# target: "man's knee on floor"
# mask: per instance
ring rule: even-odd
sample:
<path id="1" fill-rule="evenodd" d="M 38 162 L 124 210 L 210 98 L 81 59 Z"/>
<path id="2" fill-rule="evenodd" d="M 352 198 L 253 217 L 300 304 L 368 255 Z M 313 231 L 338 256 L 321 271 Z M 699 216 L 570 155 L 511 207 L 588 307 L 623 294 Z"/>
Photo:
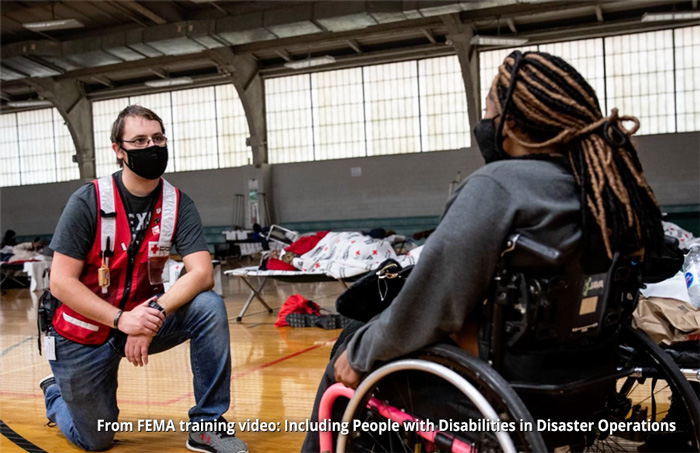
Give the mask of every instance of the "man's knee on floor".
<path id="1" fill-rule="evenodd" d="M 90 433 L 89 438 L 82 438 L 77 441 L 77 445 L 85 451 L 102 451 L 110 449 L 113 445 L 113 440 L 116 432 L 112 430 L 105 430 L 103 431 L 97 431 Z"/>

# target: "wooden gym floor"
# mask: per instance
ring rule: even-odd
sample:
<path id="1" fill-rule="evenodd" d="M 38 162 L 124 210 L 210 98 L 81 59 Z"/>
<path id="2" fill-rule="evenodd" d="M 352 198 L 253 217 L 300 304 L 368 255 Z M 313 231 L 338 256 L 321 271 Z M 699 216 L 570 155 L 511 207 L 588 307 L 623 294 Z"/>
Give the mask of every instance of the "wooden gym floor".
<path id="1" fill-rule="evenodd" d="M 229 422 L 259 422 L 281 426 L 277 432 L 264 432 L 259 429 L 236 433 L 255 452 L 298 452 L 306 433 L 285 431 L 285 422 L 303 422 L 309 418 L 318 382 L 327 364 L 331 348 L 340 331 L 317 328 L 274 328 L 277 310 L 270 315 L 255 299 L 240 324 L 235 319 L 250 291 L 238 278 L 228 278 L 224 276 L 222 280 L 230 327 L 232 359 L 231 406 L 225 416 Z M 42 392 L 38 386 L 39 380 L 51 372 L 45 357 L 38 354 L 36 330 L 36 304 L 40 293 L 22 289 L 8 289 L 0 298 L 0 453 L 29 452 L 69 453 L 83 451 L 69 444 L 57 428 L 47 426 Z M 110 451 L 119 453 L 134 452 L 185 452 L 186 432 L 180 431 L 180 421 L 188 422 L 187 411 L 193 404 L 188 342 L 169 351 L 150 357 L 147 367 L 136 368 L 124 360 L 120 368 L 118 399 L 120 410 L 119 422 L 125 427 L 115 435 L 116 442 Z M 291 284 L 269 280 L 262 295 L 276 310 L 289 295 L 299 294 L 333 311 L 336 298 L 344 289 L 338 282 Z M 176 432 L 148 428 L 145 424 L 150 419 L 164 424 L 172 420 Z M 638 389 L 639 395 L 632 398 L 648 406 L 648 384 Z M 667 391 L 657 402 L 661 416 L 667 409 L 670 395 Z"/>
<path id="2" fill-rule="evenodd" d="M 317 328 L 274 328 L 277 312 L 270 314 L 255 299 L 240 324 L 235 319 L 250 290 L 238 279 L 222 276 L 224 297 L 229 317 L 232 358 L 231 406 L 225 416 L 229 422 L 280 423 L 281 432 L 236 432 L 237 436 L 246 441 L 252 452 L 279 452 L 298 451 L 305 433 L 284 431 L 285 421 L 302 422 L 309 418 L 318 382 L 327 363 L 331 348 L 340 331 Z M 8 289 L 0 301 L 0 453 L 45 452 L 59 453 L 83 451 L 72 446 L 55 427 L 47 427 L 42 393 L 38 386 L 39 380 L 51 372 L 45 357 L 38 354 L 36 331 L 36 303 L 40 292 L 30 293 L 29 289 Z M 113 452 L 185 452 L 186 432 L 180 432 L 179 423 L 188 420 L 187 411 L 193 404 L 188 342 L 169 351 L 150 357 L 147 367 L 137 368 L 123 360 L 120 369 L 118 396 L 120 422 L 131 422 L 132 430 L 124 423 L 125 430 L 116 434 Z M 334 309 L 335 298 L 344 288 L 337 282 L 305 284 L 277 283 L 269 280 L 262 295 L 273 308 L 278 308 L 290 294 L 299 294 L 326 308 Z M 146 424 L 138 431 L 139 420 L 173 420 L 176 432 L 146 432 Z"/>

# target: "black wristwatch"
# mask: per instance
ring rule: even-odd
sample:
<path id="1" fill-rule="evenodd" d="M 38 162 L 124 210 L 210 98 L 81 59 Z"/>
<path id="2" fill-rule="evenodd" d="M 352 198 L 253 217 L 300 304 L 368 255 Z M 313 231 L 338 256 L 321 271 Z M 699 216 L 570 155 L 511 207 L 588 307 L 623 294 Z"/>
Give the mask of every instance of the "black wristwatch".
<path id="1" fill-rule="evenodd" d="M 113 320 L 113 328 L 117 330 L 118 330 L 118 322 L 120 318 L 123 313 L 123 310 L 119 309 L 116 313 Z"/>
<path id="2" fill-rule="evenodd" d="M 161 305 L 157 303 L 156 299 L 154 298 L 155 299 L 151 299 L 148 305 L 151 309 L 152 308 L 156 309 L 163 313 L 164 316 L 167 316 L 164 309 Z"/>

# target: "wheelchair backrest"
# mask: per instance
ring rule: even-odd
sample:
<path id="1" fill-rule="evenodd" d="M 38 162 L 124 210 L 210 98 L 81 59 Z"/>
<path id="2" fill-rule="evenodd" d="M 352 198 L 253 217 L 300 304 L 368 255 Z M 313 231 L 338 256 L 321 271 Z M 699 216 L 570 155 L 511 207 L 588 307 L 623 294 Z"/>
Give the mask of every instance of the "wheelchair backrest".
<path id="1" fill-rule="evenodd" d="M 584 274 L 578 256 L 565 263 L 558 251 L 516 235 L 509 237 L 494 278 L 491 298 L 484 308 L 485 321 L 489 326 L 480 331 L 480 355 L 492 363 L 500 371 L 505 350 L 520 351 L 576 348 L 580 344 L 589 345 L 607 340 L 618 329 L 621 321 L 632 313 L 637 301 L 638 290 L 641 284 L 637 267 L 634 263 L 616 254 L 606 273 Z"/>

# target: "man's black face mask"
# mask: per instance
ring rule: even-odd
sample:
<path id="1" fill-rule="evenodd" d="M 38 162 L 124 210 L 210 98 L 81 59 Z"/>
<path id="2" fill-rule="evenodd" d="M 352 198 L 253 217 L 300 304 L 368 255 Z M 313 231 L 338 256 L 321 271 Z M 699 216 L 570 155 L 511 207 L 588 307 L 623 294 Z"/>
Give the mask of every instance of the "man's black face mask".
<path id="1" fill-rule="evenodd" d="M 149 147 L 140 149 L 128 150 L 122 148 L 126 153 L 128 157 L 126 164 L 135 174 L 143 178 L 151 180 L 157 179 L 161 177 L 165 171 L 168 161 L 168 153 L 167 146 L 156 146 L 154 145 Z"/>
<path id="2" fill-rule="evenodd" d="M 496 128 L 494 122 L 494 118 L 483 119 L 478 122 L 473 131 L 479 148 L 486 164 L 496 161 L 509 158 L 510 156 L 502 150 L 496 140 Z"/>

